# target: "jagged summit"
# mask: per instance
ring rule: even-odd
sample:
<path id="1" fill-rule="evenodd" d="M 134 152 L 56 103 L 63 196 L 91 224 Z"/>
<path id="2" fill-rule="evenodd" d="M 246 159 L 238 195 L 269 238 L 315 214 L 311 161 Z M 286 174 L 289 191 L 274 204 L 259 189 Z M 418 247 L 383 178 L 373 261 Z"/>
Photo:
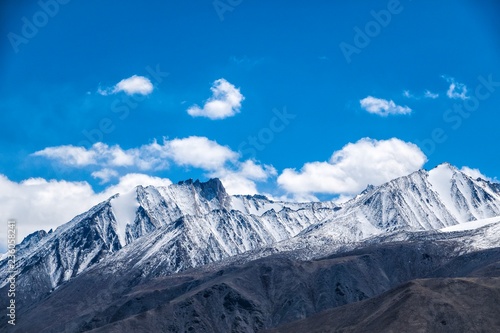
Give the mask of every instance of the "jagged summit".
<path id="1" fill-rule="evenodd" d="M 212 200 L 213 198 L 217 198 L 221 203 L 225 200 L 228 195 L 222 183 L 219 178 L 212 178 L 207 181 L 203 182 L 197 179 L 198 180 L 193 181 L 193 179 L 189 179 L 180 181 L 175 185 L 170 186 L 192 186 L 200 190 L 201 195 L 208 200 Z"/>
<path id="2" fill-rule="evenodd" d="M 428 172 L 435 169 L 440 168 L 447 168 L 451 170 L 458 171 L 460 171 L 457 167 L 452 164 L 448 162 L 443 162 L 439 164 L 438 164 L 433 167 L 429 169 L 420 169 L 427 172 Z"/>
<path id="3" fill-rule="evenodd" d="M 210 200 L 216 197 L 221 202 L 226 199 L 227 195 L 226 191 L 220 179 L 216 178 L 213 178 L 205 182 L 201 182 L 198 180 L 195 181 L 193 185 L 201 189 L 201 195 L 208 200 Z"/>
<path id="4" fill-rule="evenodd" d="M 182 180 L 178 181 L 177 185 L 188 185 L 201 186 L 201 187 L 206 185 L 210 186 L 214 186 L 214 184 L 218 184 L 222 187 L 222 183 L 219 178 L 211 178 L 208 180 L 204 182 L 199 180 L 199 179 L 194 180 L 191 178 L 190 178 L 186 180 Z"/>

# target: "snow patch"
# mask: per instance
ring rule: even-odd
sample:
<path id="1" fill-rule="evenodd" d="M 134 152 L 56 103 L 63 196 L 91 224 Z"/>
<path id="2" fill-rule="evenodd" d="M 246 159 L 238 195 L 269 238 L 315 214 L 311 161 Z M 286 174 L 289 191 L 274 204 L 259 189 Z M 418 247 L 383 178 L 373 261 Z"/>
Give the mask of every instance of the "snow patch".
<path id="1" fill-rule="evenodd" d="M 137 193 L 135 188 L 133 190 L 119 195 L 110 201 L 113 213 L 115 217 L 116 223 L 116 232 L 118 236 L 120 244 L 125 247 L 126 243 L 126 227 L 134 222 L 139 204 L 137 200 Z"/>
<path id="2" fill-rule="evenodd" d="M 492 224 L 499 222 L 500 222 L 500 216 L 496 216 L 498 217 L 495 217 L 483 219 L 472 221 L 440 229 L 439 231 L 444 232 L 450 232 L 461 231 L 472 230 L 480 228 L 487 225 Z"/>
<path id="3" fill-rule="evenodd" d="M 464 222 L 460 213 L 456 208 L 452 196 L 451 192 L 452 180 L 454 171 L 450 165 L 446 164 L 441 164 L 428 172 L 428 180 L 431 185 L 432 189 L 436 192 L 444 205 L 450 213 L 456 220 L 460 222 Z"/>

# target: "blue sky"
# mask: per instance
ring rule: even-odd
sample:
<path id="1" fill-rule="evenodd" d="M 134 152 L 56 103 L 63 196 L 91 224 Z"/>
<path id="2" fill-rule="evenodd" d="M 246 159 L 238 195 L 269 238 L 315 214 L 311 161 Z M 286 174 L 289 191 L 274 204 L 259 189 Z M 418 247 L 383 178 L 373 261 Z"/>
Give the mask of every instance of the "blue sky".
<path id="1" fill-rule="evenodd" d="M 90 196 L 89 204 L 119 188 L 139 182 L 159 184 L 194 178 L 220 177 L 232 193 L 265 193 L 277 198 L 322 199 L 352 195 L 370 183 L 376 184 L 421 168 L 429 168 L 446 161 L 460 168 L 469 167 L 493 179 L 499 177 L 498 161 L 500 86 L 500 23 L 495 16 L 500 8 L 496 1 L 385 1 L 336 3 L 327 0 L 310 2 L 229 0 L 211 1 L 118 1 L 43 0 L 39 2 L 11 1 L 2 2 L 0 100 L 0 170 L 4 189 L 12 187 L 18 201 L 26 196 L 28 202 L 63 191 Z M 11 215 L 15 215 L 20 206 L 12 203 Z M 12 195 L 4 192 L 3 197 L 14 200 Z"/>

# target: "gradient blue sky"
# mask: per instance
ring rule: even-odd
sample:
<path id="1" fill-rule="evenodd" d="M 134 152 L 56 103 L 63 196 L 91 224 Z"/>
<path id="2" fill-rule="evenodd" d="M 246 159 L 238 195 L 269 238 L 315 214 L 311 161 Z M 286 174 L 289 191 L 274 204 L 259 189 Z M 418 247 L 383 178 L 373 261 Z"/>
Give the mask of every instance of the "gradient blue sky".
<path id="1" fill-rule="evenodd" d="M 500 82 L 500 23 L 497 19 L 500 7 L 496 1 L 384 1 L 335 3 L 331 1 L 147 1 L 91 1 L 72 0 L 60 5 L 44 23 L 43 6 L 33 1 L 2 1 L 0 100 L 0 174 L 11 183 L 18 184 L 29 178 L 74 182 L 86 182 L 98 193 L 119 182 L 119 178 L 129 173 L 138 173 L 177 181 L 188 178 L 206 179 L 220 171 L 174 160 L 156 168 L 142 169 L 135 165 L 113 169 L 114 177 L 104 181 L 90 174 L 110 166 L 105 163 L 74 167 L 59 159 L 34 154 L 48 147 L 81 146 L 86 139 L 83 132 L 98 128 L 102 119 L 110 119 L 113 130 L 96 139 L 112 148 L 115 144 L 124 151 L 153 143 L 196 136 L 214 142 L 239 155 L 230 169 L 235 172 L 248 160 L 267 175 L 248 178 L 261 193 L 292 196 L 297 194 L 322 198 L 352 194 L 368 182 L 376 182 L 421 166 L 429 168 L 446 161 L 458 167 L 476 168 L 490 178 L 500 177 L 498 162 L 500 83 L 484 88 L 484 80 Z M 336 151 L 351 158 L 347 143 L 362 145 L 361 138 L 367 138 L 368 151 L 394 137 L 406 144 L 402 150 L 415 143 L 426 157 L 427 162 L 418 160 L 419 154 L 400 156 L 383 151 L 398 160 L 406 158 L 394 173 L 373 179 L 357 179 L 353 188 L 312 186 L 304 165 L 314 162 L 321 167 Z M 186 110 L 193 105 L 203 105 L 212 95 L 210 89 L 217 79 L 223 79 L 238 89 L 244 98 L 235 114 L 224 119 L 191 116 Z M 249 136 L 256 136 L 270 126 L 276 111 L 284 109 L 295 117 L 259 150 L 248 149 Z M 128 96 L 123 92 L 99 94 L 98 89 L 111 91 L 115 84 L 134 75 L 148 77 L 155 88 L 147 96 L 137 95 Z M 113 109 L 113 104 L 127 98 L 142 99 L 124 120 Z M 24 24 L 38 20 L 38 31 L 21 42 Z M 379 12 L 392 10 L 388 24 L 376 23 L 373 12 Z M 158 67 L 169 75 L 159 82 L 146 69 Z M 474 112 L 452 113 L 454 105 L 463 106 L 470 102 Z M 369 41 L 356 42 L 356 33 L 371 28 Z M 383 115 L 375 109 L 381 103 L 389 106 L 388 112 L 406 113 Z M 356 51 L 346 58 L 341 45 L 358 46 Z M 376 110 L 370 113 L 359 101 L 368 97 L 373 100 L 364 100 Z M 473 104 L 478 85 L 483 85 L 478 105 Z M 361 161 L 374 169 L 386 167 Z M 287 170 L 291 177 L 277 181 Z M 437 98 L 425 97 L 425 91 L 435 94 Z M 385 149 L 398 149 L 396 145 L 388 145 Z M 294 186 L 294 180 L 308 184 Z"/>

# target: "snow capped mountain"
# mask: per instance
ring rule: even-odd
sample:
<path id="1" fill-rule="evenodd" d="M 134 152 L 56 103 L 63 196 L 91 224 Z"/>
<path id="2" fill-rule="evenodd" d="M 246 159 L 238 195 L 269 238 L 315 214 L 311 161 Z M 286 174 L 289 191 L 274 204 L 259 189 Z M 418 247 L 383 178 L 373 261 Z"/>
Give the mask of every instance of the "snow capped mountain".
<path id="1" fill-rule="evenodd" d="M 263 196 L 229 196 L 218 178 L 204 182 L 188 180 L 167 187 L 139 186 L 127 193 L 116 194 L 52 232 L 39 231 L 27 237 L 18 247 L 19 287 L 26 291 L 21 297 L 27 302 L 35 300 L 96 264 L 103 270 L 124 272 L 132 268 L 140 270 L 143 278 L 169 274 L 223 260 L 241 254 L 265 248 L 286 251 L 314 246 L 320 251 L 323 244 L 350 244 L 376 236 L 400 232 L 443 230 L 472 221 L 500 216 L 500 185 L 480 179 L 473 179 L 449 164 L 443 164 L 429 171 L 421 170 L 376 187 L 370 186 L 356 197 L 341 205 L 330 202 L 294 203 L 272 201 Z M 3 259 L 0 263 L 0 288 L 7 283 L 7 262 Z"/>
<path id="2" fill-rule="evenodd" d="M 500 190 L 497 183 L 496 185 L 481 179 L 473 179 L 449 164 L 443 164 L 431 170 L 428 174 L 428 180 L 432 189 L 436 192 L 451 214 L 456 220 L 459 223 L 500 215 L 500 206 L 499 202 L 500 194 Z"/>
<path id="3" fill-rule="evenodd" d="M 409 175 L 395 179 L 378 187 L 369 187 L 359 195 L 341 206 L 334 214 L 323 221 L 305 229 L 296 238 L 299 243 L 303 241 L 303 236 L 311 239 L 327 237 L 337 242 L 347 242 L 358 241 L 371 236 L 396 231 L 407 231 L 436 230 L 480 219 L 500 216 L 500 189 L 496 184 L 480 179 L 473 179 L 446 162 L 429 171 L 419 170 Z"/>
<path id="4" fill-rule="evenodd" d="M 29 236 L 20 244 L 18 252 L 18 266 L 21 273 L 17 283 L 34 292 L 26 294 L 27 299 L 39 297 L 40 290 L 49 291 L 101 261 L 112 253 L 119 252 L 119 257 L 134 261 L 138 260 L 137 265 L 147 264 L 147 270 L 157 273 L 170 273 L 216 261 L 266 245 L 293 237 L 306 227 L 323 219 L 330 214 L 336 206 L 331 202 L 298 204 L 271 201 L 262 196 L 229 196 L 218 179 L 212 179 L 204 183 L 190 180 L 166 187 L 138 186 L 131 192 L 115 195 L 48 234 L 42 231 Z M 5 285 L 8 274 L 5 260 L 0 262 L 0 287 Z"/>

